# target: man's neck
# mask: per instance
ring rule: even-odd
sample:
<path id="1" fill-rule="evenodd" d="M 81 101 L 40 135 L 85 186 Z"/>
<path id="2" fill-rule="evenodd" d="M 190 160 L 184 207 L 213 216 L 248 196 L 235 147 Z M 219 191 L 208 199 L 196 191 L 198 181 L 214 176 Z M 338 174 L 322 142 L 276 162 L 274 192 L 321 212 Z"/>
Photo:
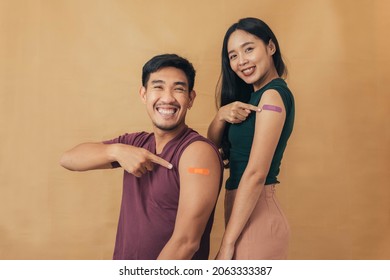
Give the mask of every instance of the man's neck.
<path id="1" fill-rule="evenodd" d="M 162 130 L 156 127 L 152 128 L 155 136 L 156 148 L 156 154 L 160 154 L 163 150 L 166 144 L 178 135 L 185 129 L 188 127 L 184 124 L 172 130 L 166 131 L 168 130 Z"/>

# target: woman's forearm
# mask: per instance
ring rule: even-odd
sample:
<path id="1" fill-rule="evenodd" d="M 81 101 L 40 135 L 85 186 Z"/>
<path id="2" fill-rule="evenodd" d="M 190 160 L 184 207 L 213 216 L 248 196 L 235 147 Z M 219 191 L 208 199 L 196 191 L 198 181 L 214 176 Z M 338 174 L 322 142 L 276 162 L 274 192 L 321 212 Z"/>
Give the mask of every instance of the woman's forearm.
<path id="1" fill-rule="evenodd" d="M 209 125 L 207 134 L 207 138 L 213 142 L 217 147 L 220 147 L 221 142 L 224 129 L 226 125 L 226 124 L 225 120 L 224 120 L 219 117 L 219 113 L 217 113 L 210 125 Z"/>
<path id="2" fill-rule="evenodd" d="M 248 174 L 244 174 L 240 182 L 236 195 L 233 206 L 231 215 L 224 234 L 222 242 L 222 246 L 234 246 L 234 245 L 241 234 L 253 211 L 257 203 L 264 186 L 265 179 L 263 179 L 264 177 L 257 174 L 249 174 L 249 171 Z"/>

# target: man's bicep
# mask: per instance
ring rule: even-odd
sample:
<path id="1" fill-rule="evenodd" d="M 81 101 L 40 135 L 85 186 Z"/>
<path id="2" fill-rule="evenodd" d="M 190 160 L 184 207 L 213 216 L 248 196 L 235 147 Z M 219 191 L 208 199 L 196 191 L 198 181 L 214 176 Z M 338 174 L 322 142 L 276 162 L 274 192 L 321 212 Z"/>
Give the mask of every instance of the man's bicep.
<path id="1" fill-rule="evenodd" d="M 215 206 L 218 196 L 220 188 L 222 167 L 217 153 L 207 142 L 199 141 L 191 144 L 185 151 L 182 156 L 179 164 L 180 184 L 180 192 L 179 205 L 176 223 L 175 231 L 181 229 L 176 227 L 181 227 L 185 232 L 194 229 L 192 233 L 200 237 L 206 225 L 211 213 Z"/>

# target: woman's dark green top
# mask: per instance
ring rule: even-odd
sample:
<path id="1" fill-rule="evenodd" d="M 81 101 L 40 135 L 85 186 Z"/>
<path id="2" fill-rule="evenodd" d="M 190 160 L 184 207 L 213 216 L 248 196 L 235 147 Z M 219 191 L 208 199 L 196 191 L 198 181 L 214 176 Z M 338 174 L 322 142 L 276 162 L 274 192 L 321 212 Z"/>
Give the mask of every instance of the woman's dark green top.
<path id="1" fill-rule="evenodd" d="M 242 176 L 248 163 L 254 135 L 256 116 L 256 112 L 252 112 L 244 122 L 237 124 L 233 124 L 229 125 L 228 138 L 231 145 L 229 162 L 230 166 L 230 176 L 226 182 L 226 189 L 236 189 L 238 186 Z M 281 77 L 273 80 L 257 91 L 252 93 L 248 103 L 257 106 L 258 105 L 263 94 L 266 90 L 273 89 L 279 93 L 283 101 L 286 112 L 286 117 L 280 138 L 273 157 L 269 172 L 266 179 L 265 185 L 280 183 L 277 179 L 280 169 L 281 161 L 289 138 L 292 133 L 295 113 L 294 98 L 285 81 Z"/>

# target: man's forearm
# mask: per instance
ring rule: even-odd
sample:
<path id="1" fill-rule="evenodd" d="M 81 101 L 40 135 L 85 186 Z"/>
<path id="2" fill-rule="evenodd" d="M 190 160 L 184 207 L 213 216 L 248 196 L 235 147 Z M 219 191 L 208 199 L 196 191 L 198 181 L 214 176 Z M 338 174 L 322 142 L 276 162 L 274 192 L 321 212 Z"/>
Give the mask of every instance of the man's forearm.
<path id="1" fill-rule="evenodd" d="M 190 260 L 198 249 L 199 247 L 199 242 L 197 241 L 191 240 L 186 238 L 180 239 L 171 238 L 160 253 L 158 257 L 158 259 L 164 260 Z"/>
<path id="2" fill-rule="evenodd" d="M 111 162 L 115 161 L 114 153 L 113 151 L 115 148 L 115 144 L 110 145 L 101 143 L 84 143 L 76 146 L 70 150 L 64 153 L 60 161 L 60 165 L 67 169 L 74 171 L 85 171 L 94 169 L 98 169 L 111 168 Z"/>

